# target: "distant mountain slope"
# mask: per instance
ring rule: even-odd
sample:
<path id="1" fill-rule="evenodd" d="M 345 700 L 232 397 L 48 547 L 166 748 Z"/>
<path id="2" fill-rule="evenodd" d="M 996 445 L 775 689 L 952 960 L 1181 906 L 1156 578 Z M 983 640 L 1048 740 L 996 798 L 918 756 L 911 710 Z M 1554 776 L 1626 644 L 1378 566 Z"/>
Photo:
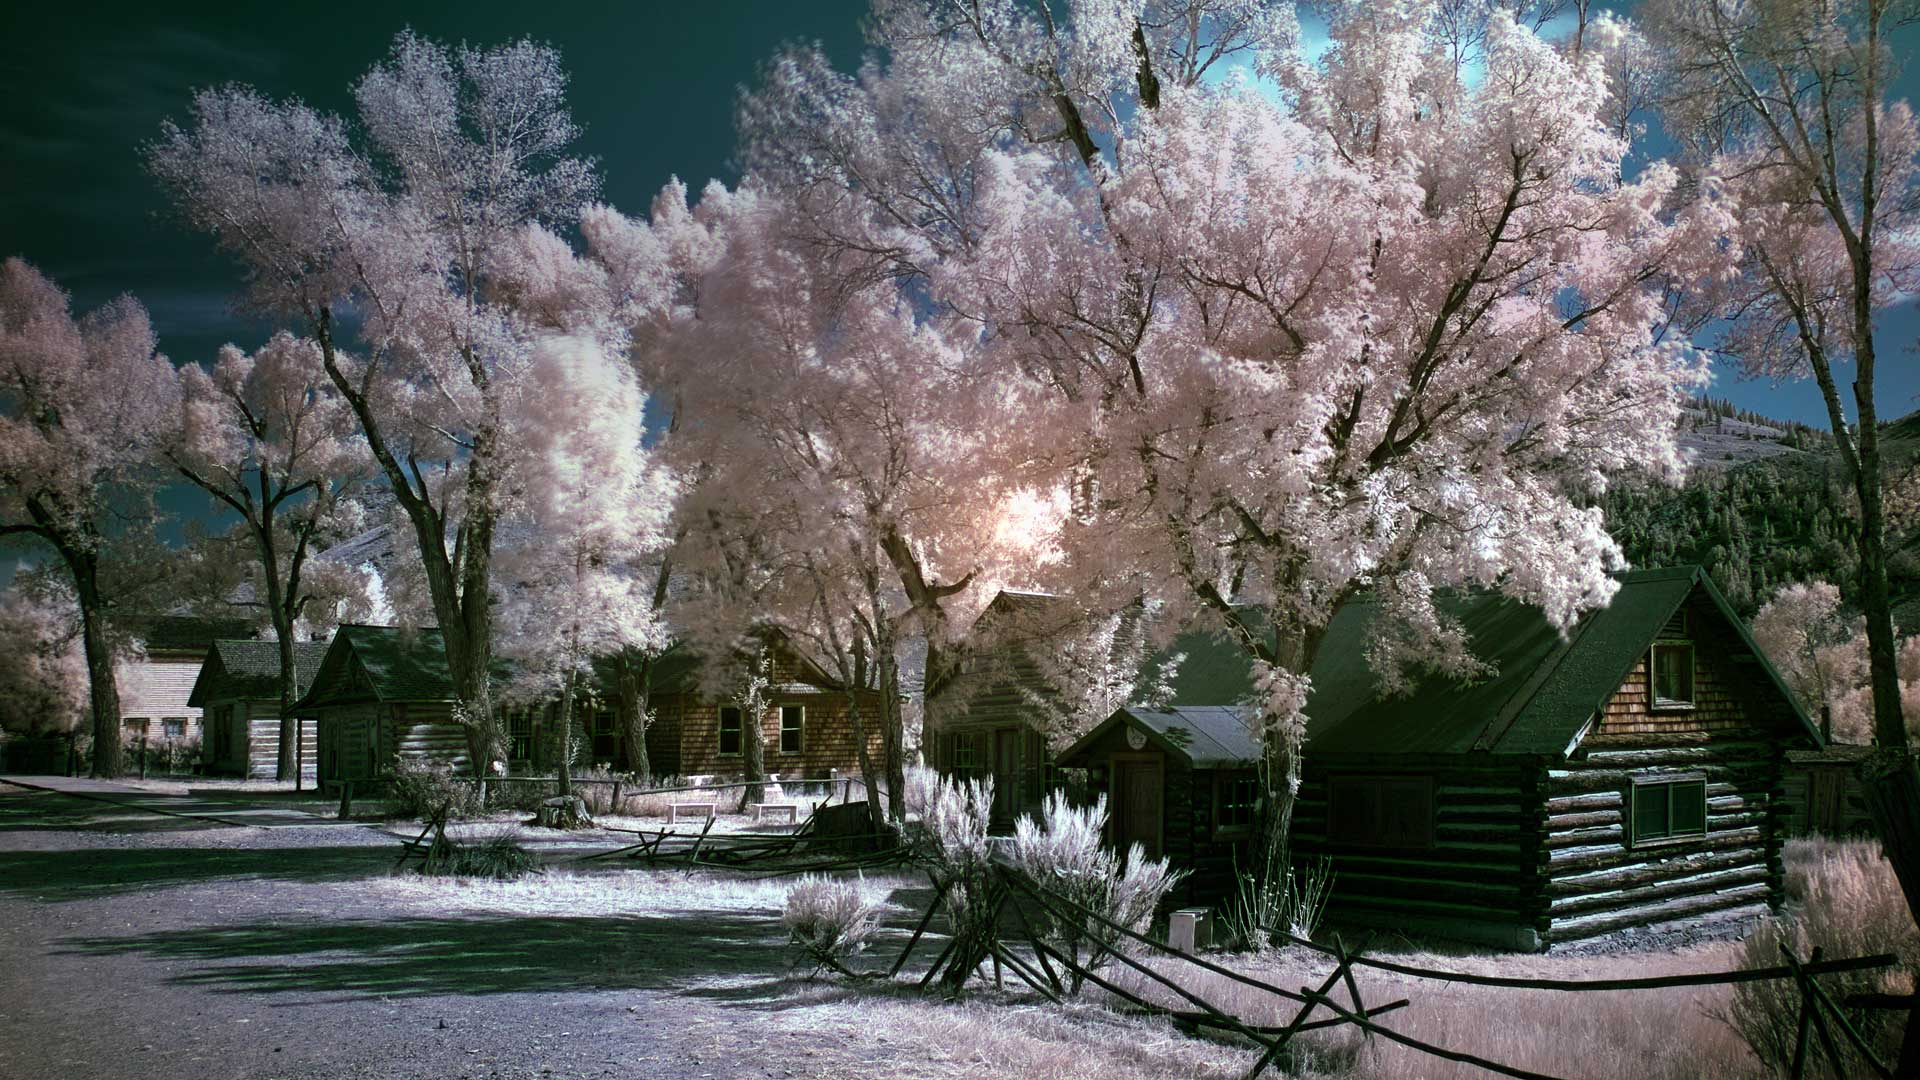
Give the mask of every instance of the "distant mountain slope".
<path id="1" fill-rule="evenodd" d="M 1681 441 L 1696 453 L 1688 483 L 1678 489 L 1638 486 L 1617 488 L 1602 502 L 1610 531 L 1636 567 L 1697 563 L 1706 567 L 1739 609 L 1749 615 L 1783 583 L 1818 578 L 1834 582 L 1849 594 L 1856 563 L 1853 547 L 1858 526 L 1851 495 L 1832 456 L 1832 439 L 1821 431 L 1736 410 L 1725 402 L 1700 401 L 1690 408 Z M 1890 569 L 1898 619 L 1904 625 L 1920 627 L 1920 532 L 1908 531 L 1889 537 Z M 1911 474 L 1920 455 L 1920 413 L 1882 426 L 1885 471 L 1892 481 Z"/>

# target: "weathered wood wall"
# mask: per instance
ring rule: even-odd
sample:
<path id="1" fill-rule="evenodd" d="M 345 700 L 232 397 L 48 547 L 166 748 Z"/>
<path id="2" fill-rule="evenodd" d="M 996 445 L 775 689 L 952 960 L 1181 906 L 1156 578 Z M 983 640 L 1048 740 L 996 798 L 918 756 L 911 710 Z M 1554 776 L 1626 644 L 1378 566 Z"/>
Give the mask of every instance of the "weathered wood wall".
<path id="1" fill-rule="evenodd" d="M 1642 656 L 1563 767 L 1546 770 L 1546 893 L 1542 909 L 1549 942 L 1574 940 L 1639 925 L 1756 905 L 1778 906 L 1783 894 L 1781 793 L 1784 744 L 1773 725 L 1757 720 L 1758 667 L 1738 660 L 1746 650 L 1699 598 L 1688 607 L 1695 658 L 1694 703 L 1690 708 L 1655 708 L 1651 699 L 1646 656 Z M 1633 780 L 1702 777 L 1708 802 L 1706 835 L 1633 844 L 1627 815 Z"/>
<path id="2" fill-rule="evenodd" d="M 168 651 L 118 665 L 116 674 L 121 698 L 121 716 L 128 719 L 138 718 L 145 721 L 144 732 L 150 744 L 167 738 L 163 723 L 167 718 L 184 720 L 182 741 L 203 739 L 203 710 L 186 705 L 204 659 L 204 652 Z M 142 733 L 141 726 L 123 726 L 123 739 L 129 744 L 136 743 Z"/>
<path id="3" fill-rule="evenodd" d="M 1859 762 L 1872 748 L 1837 744 L 1821 751 L 1789 752 L 1783 771 L 1781 802 L 1788 835 L 1872 836 L 1876 831 L 1859 773 Z"/>
<path id="4" fill-rule="evenodd" d="M 244 715 L 246 727 L 246 776 L 251 779 L 272 779 L 277 775 L 280 734 L 279 702 L 241 702 L 235 704 L 236 723 Z M 317 774 L 317 724 L 310 720 L 300 725 L 301 752 L 298 758 L 304 780 L 312 780 Z"/>
<path id="5" fill-rule="evenodd" d="M 448 702 L 401 702 L 387 706 L 380 733 L 385 756 L 376 770 L 384 776 L 397 759 L 404 758 L 419 762 L 433 761 L 450 765 L 457 774 L 468 774 L 470 758 L 464 726 L 452 719 L 452 704 Z"/>
<path id="6" fill-rule="evenodd" d="M 1303 765 L 1303 778 L 1291 836 L 1296 859 L 1330 858 L 1335 876 L 1328 918 L 1367 925 L 1414 928 L 1511 947 L 1538 948 L 1541 877 L 1537 871 L 1542 825 L 1538 785 L 1532 769 L 1522 760 L 1479 754 L 1423 757 L 1408 755 L 1315 755 L 1310 750 Z M 1332 841 L 1328 834 L 1328 781 L 1332 776 L 1430 778 L 1433 792 L 1433 837 L 1431 846 L 1396 849 Z"/>
<path id="7" fill-rule="evenodd" d="M 843 691 L 817 691 L 809 693 L 787 693 L 772 697 L 760 717 L 767 772 L 773 774 L 814 778 L 858 772 L 859 764 L 851 707 Z M 745 767 L 744 740 L 752 733 L 743 730 L 742 753 L 721 755 L 719 747 L 719 711 L 723 704 L 679 694 L 663 697 L 657 706 L 658 718 L 649 734 L 649 750 L 655 772 L 661 775 L 738 775 Z M 805 707 L 802 746 L 798 752 L 783 752 L 780 747 L 781 706 Z M 881 751 L 879 694 L 869 692 L 861 694 L 861 720 L 866 732 L 869 750 L 878 764 Z"/>

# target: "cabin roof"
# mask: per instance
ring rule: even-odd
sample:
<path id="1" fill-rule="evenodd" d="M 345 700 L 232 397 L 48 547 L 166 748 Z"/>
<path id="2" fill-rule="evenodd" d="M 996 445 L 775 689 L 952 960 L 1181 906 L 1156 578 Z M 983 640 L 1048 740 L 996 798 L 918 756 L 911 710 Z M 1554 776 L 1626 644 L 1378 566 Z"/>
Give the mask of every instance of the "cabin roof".
<path id="1" fill-rule="evenodd" d="M 365 675 L 373 697 L 379 701 L 446 701 L 455 699 L 441 632 L 434 627 L 410 628 L 345 624 L 336 633 L 308 690 L 295 707 L 297 711 L 358 697 L 349 686 L 356 665 Z"/>
<path id="2" fill-rule="evenodd" d="M 1082 767 L 1091 748 L 1115 728 L 1131 722 L 1167 752 L 1183 759 L 1192 767 L 1201 769 L 1245 767 L 1258 759 L 1261 747 L 1251 725 L 1251 710 L 1244 706 L 1176 706 L 1160 710 L 1136 705 L 1121 708 L 1066 750 L 1058 761 L 1063 767 Z"/>
<path id="3" fill-rule="evenodd" d="M 1472 654 L 1494 668 L 1485 678 L 1463 682 L 1435 674 L 1417 678 L 1407 694 L 1383 698 L 1366 655 L 1373 638 L 1377 603 L 1363 598 L 1346 604 L 1330 625 L 1311 673 L 1312 689 L 1306 704 L 1308 745 L 1319 752 L 1449 754 L 1472 752 L 1564 756 L 1667 622 L 1697 588 L 1711 600 L 1757 662 L 1782 714 L 1818 747 L 1819 735 L 1751 638 L 1744 623 L 1701 568 L 1688 566 L 1620 574 L 1620 587 L 1607 607 L 1591 612 L 1563 636 L 1538 609 L 1487 589 L 1440 598 L 1440 606 L 1466 628 Z M 1170 682 L 1175 706 L 1246 702 L 1253 695 L 1250 668 L 1243 654 L 1217 634 L 1183 634 L 1168 651 L 1187 654 Z"/>
<path id="4" fill-rule="evenodd" d="M 202 708 L 207 702 L 220 699 L 269 700 L 279 698 L 280 659 L 278 641 L 223 639 L 214 641 L 191 690 L 187 705 Z M 297 685 L 310 688 L 329 647 L 328 642 L 295 642 L 293 646 Z"/>

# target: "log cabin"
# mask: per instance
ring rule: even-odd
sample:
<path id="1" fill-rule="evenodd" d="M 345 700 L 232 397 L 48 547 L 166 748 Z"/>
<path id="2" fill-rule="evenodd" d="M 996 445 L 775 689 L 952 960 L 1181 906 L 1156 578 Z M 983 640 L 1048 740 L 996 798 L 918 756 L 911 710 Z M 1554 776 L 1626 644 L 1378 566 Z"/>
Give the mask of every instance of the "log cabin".
<path id="1" fill-rule="evenodd" d="M 295 706 L 295 715 L 316 726 L 317 777 L 322 786 L 387 778 L 399 758 L 445 762 L 461 773 L 471 771 L 464 727 L 454 719 L 455 700 L 441 633 L 435 628 L 408 629 L 350 624 L 341 626 L 325 652 L 308 692 Z"/>
<path id="2" fill-rule="evenodd" d="M 1754 644 L 1740 619 L 1704 571 L 1691 567 L 1622 574 L 1613 601 L 1561 635 L 1538 610 L 1487 591 L 1445 599 L 1488 671 L 1474 680 L 1422 677 L 1407 695 L 1385 697 L 1367 659 L 1376 607 L 1364 599 L 1346 604 L 1331 625 L 1311 674 L 1306 751 L 1291 833 L 1295 857 L 1328 859 L 1335 873 L 1329 917 L 1342 922 L 1416 930 L 1528 950 L 1671 919 L 1777 908 L 1783 896 L 1781 847 L 1787 828 L 1782 776 L 1788 752 L 1820 748 L 1821 738 Z M 1252 689 L 1244 659 L 1219 640 L 1189 633 L 1175 645 L 1188 658 L 1172 681 L 1175 705 L 1164 710 L 1123 709 L 1064 753 L 1061 761 L 1088 768 L 1091 788 L 1109 793 L 1111 841 L 1157 848 L 1194 871 L 1196 890 L 1223 881 L 1219 864 L 1241 844 L 1241 781 L 1252 775 L 1259 747 L 1250 730 L 1236 737 Z"/>
<path id="3" fill-rule="evenodd" d="M 189 694 L 188 704 L 203 712 L 205 733 L 202 750 L 207 773 L 270 780 L 277 775 L 280 734 L 281 652 L 277 641 L 223 639 L 214 641 Z M 327 642 L 297 642 L 293 645 L 297 687 L 310 687 L 328 648 Z M 317 733 L 313 724 L 300 723 L 301 748 L 298 756 L 303 780 L 312 781 L 317 774 Z"/>

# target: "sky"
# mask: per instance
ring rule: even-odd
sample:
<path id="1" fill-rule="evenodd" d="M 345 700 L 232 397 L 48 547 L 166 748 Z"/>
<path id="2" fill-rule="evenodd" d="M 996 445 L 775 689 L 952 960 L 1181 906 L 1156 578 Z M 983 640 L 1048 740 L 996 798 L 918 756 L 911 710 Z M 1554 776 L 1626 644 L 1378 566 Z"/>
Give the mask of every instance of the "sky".
<path id="1" fill-rule="evenodd" d="M 249 83 L 270 96 L 297 96 L 325 110 L 347 111 L 350 82 L 383 56 L 394 34 L 405 26 L 443 40 L 493 44 L 526 35 L 558 46 L 572 75 L 570 102 L 584 133 L 578 149 L 600 160 L 606 200 L 630 213 L 642 213 L 665 181 L 676 175 L 696 189 L 711 177 L 734 181 L 732 112 L 738 87 L 754 81 L 757 68 L 783 41 L 818 40 L 843 70 L 860 62 L 865 0 L 724 0 L 603 4 L 471 1 L 430 7 L 350 0 L 318 4 L 281 2 L 177 6 L 160 3 L 0 3 L 0 69 L 11 92 L 0 96 L 0 256 L 22 255 L 68 289 L 82 312 L 127 291 L 148 306 L 163 350 L 177 362 L 206 362 L 228 340 L 251 350 L 272 330 L 237 319 L 228 309 L 239 276 L 206 238 L 169 221 L 159 189 L 141 167 L 140 150 L 167 117 L 182 117 L 195 88 L 232 81 Z M 1886 316 L 1880 389 L 1883 414 L 1896 415 L 1920 407 L 1920 366 L 1913 355 L 1920 319 L 1911 304 Z M 1767 415 L 1825 425 L 1824 411 L 1810 381 L 1774 386 L 1719 371 L 1710 392 Z M 196 493 L 174 492 L 168 501 L 189 516 L 204 512 Z M 1911 71 L 1900 88 L 1920 97 Z"/>

